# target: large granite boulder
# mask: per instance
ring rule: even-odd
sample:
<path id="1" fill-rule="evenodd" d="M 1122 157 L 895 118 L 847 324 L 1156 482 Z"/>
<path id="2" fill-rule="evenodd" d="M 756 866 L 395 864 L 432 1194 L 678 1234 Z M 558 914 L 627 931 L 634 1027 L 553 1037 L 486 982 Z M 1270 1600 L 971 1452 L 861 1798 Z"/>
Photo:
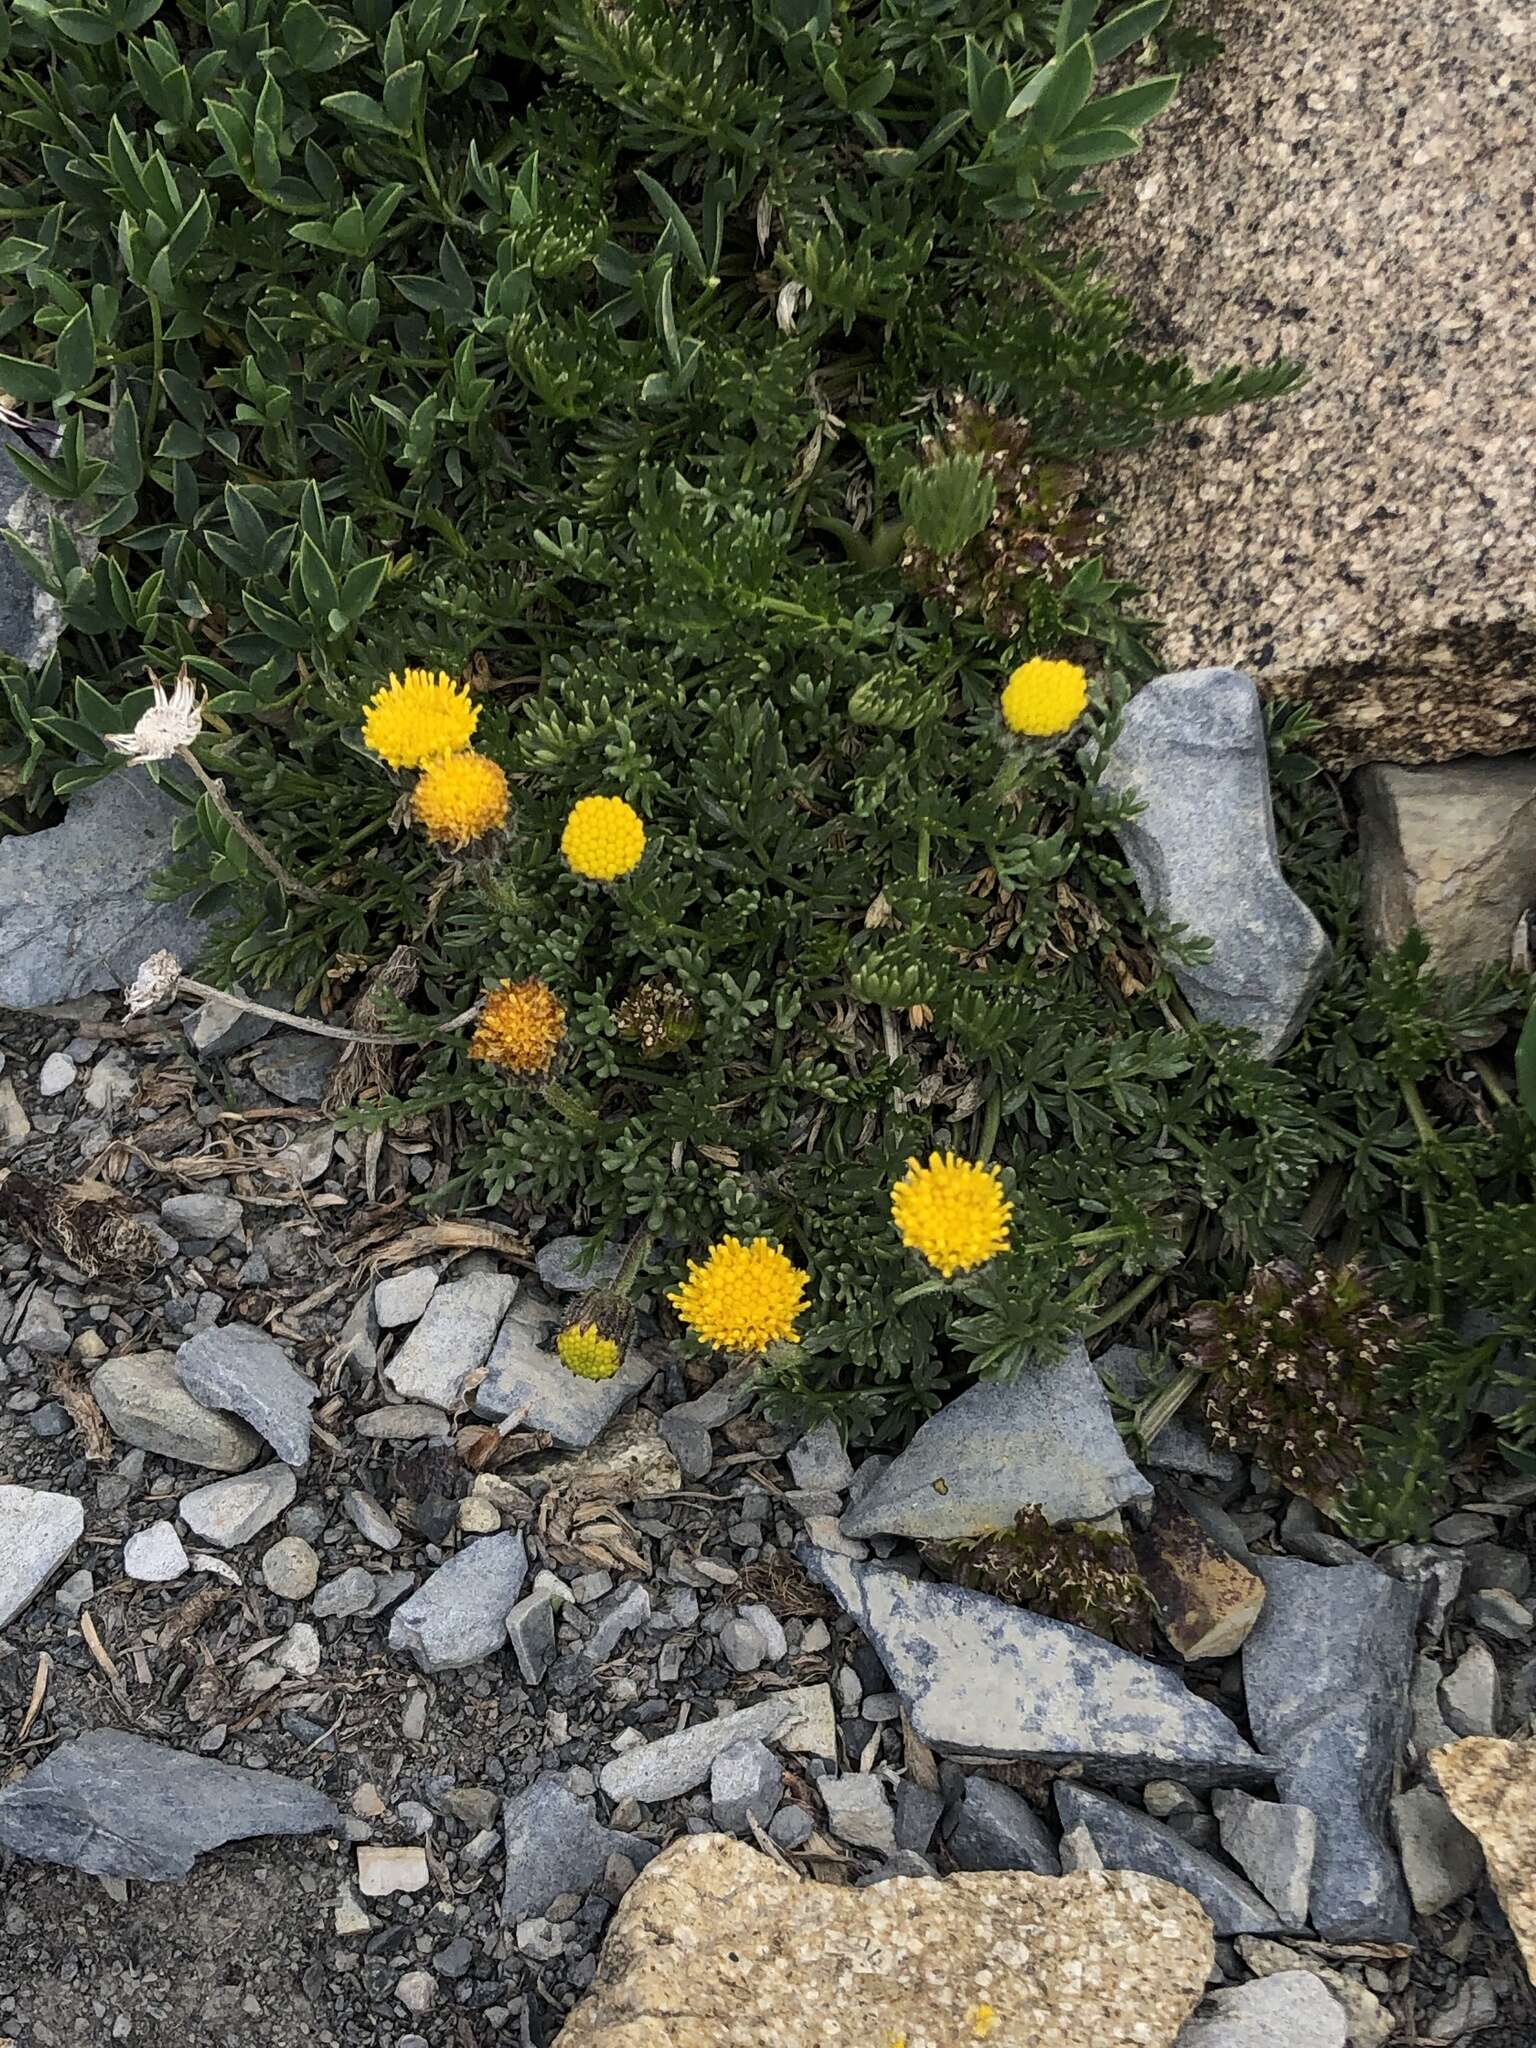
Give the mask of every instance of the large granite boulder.
<path id="1" fill-rule="evenodd" d="M 631 1886 L 611 1925 L 593 1989 L 557 2038 L 559 2048 L 824 2048 L 834 2014 L 836 2039 L 883 2048 L 904 2040 L 939 2048 L 1117 2048 L 1170 2048 L 1200 1998 L 1214 1954 L 1209 1925 L 1195 1900 L 1169 1884 L 1131 1873 L 1083 1873 L 1059 1879 L 1024 1873 L 963 1873 L 946 1879 L 898 1877 L 864 1889 L 811 1882 L 727 1836 L 685 1836 L 662 1852 Z"/>
<path id="2" fill-rule="evenodd" d="M 1157 341 L 1190 354 L 1198 370 L 1299 359 L 1313 374 L 1298 394 L 1189 425 L 1116 464 L 1108 481 L 1123 522 L 1110 541 L 1111 566 L 1144 586 L 1171 665 L 1220 659 L 1252 671 L 1268 692 L 1303 698 L 1324 716 L 1323 751 L 1333 761 L 1438 759 L 1536 746 L 1536 561 L 1529 544 L 1530 461 L 1536 446 L 1536 323 L 1510 314 L 1536 290 L 1530 222 L 1529 12 L 1518 5 L 1454 12 L 1400 0 L 1287 0 L 1257 8 L 1220 0 L 1210 21 L 1226 45 L 1219 61 L 1189 79 L 1172 113 L 1104 184 L 1091 228 Z"/>

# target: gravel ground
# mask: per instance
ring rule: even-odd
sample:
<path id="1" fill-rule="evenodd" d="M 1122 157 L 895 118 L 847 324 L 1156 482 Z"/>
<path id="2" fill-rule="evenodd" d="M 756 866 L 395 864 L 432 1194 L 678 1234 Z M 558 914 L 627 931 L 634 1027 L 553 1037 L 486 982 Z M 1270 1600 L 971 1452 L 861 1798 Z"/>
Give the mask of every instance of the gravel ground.
<path id="1" fill-rule="evenodd" d="M 317 1106 L 326 1064 L 311 1041 L 270 1038 L 220 1064 L 200 1064 L 174 1019 L 128 1041 L 91 1036 L 105 998 L 71 1022 L 0 1016 L 0 1165 L 86 1196 L 55 1223 L 48 1250 L 0 1217 L 0 1479 L 72 1494 L 86 1505 L 86 1533 L 64 1573 L 0 1637 L 0 1785 L 88 1728 L 125 1728 L 213 1758 L 302 1777 L 332 1795 L 345 1836 L 245 1843 L 205 1856 L 185 1883 L 126 1884 L 0 1855 L 0 2048 L 120 2041 L 275 2048 L 367 2042 L 382 2048 L 546 2048 L 592 1975 L 605 1922 L 632 1869 L 615 1866 L 593 1896 L 566 1895 L 537 1920 L 502 1927 L 500 1803 L 547 1769 L 595 1775 L 629 1730 L 651 1736 L 792 1684 L 832 1683 L 841 1768 L 920 1777 L 934 1762 L 908 1734 L 881 1663 L 789 1557 L 819 1499 L 797 1492 L 783 1455 L 790 1436 L 747 1414 L 716 1430 L 709 1474 L 655 1500 L 581 1501 L 561 1477 L 572 1454 L 543 1454 L 553 1478 L 526 1479 L 530 1458 L 503 1468 L 500 1526 L 524 1529 L 532 1563 L 569 1587 L 554 1661 L 540 1684 L 522 1684 L 511 1655 L 428 1677 L 387 1646 L 388 1612 L 313 1621 L 311 1596 L 286 1600 L 268 1586 L 262 1560 L 279 1537 L 298 1536 L 318 1554 L 320 1587 L 353 1565 L 375 1574 L 380 1602 L 420 1582 L 456 1545 L 473 1475 L 452 1447 L 368 1441 L 355 1423 L 380 1402 L 374 1357 L 347 1337 L 377 1278 L 423 1263 L 460 1273 L 488 1255 L 424 1228 L 408 1197 L 443 1175 L 430 1128 L 379 1141 L 340 1132 Z M 254 1540 L 222 1555 L 239 1584 L 203 1570 L 163 1586 L 126 1578 L 122 1544 L 215 1474 L 125 1448 L 79 1417 L 79 1391 L 101 1359 L 178 1345 L 192 1332 L 237 1318 L 272 1331 L 319 1385 L 313 1452 L 292 1506 Z M 1317 1951 L 1387 2002 L 1397 2041 L 1531 2048 L 1536 2008 L 1487 1883 L 1419 1928 L 1415 1951 Z M 854 1882 L 888 1866 L 882 1853 L 834 1837 L 813 1788 L 820 1764 L 791 1756 L 775 1836 L 819 1879 Z M 1536 1684 L 1532 1641 L 1475 1625 L 1462 1603 L 1427 1652 L 1446 1670 L 1486 1648 L 1499 1678 L 1498 1733 L 1530 1726 Z M 147 1279 L 87 1271 L 99 1234 L 89 1199 L 107 1183 L 155 1227 L 161 1262 Z M 1319 1558 L 1338 1540 L 1241 1481 L 1224 1495 L 1250 1541 Z M 1518 1498 L 1440 1534 L 1445 1555 L 1529 1561 L 1534 1518 Z M 429 1879 L 417 1893 L 358 1899 L 356 1849 L 413 1842 L 425 1848 Z M 712 1823 L 708 1790 L 663 1805 L 599 1804 L 600 1819 L 659 1844 Z M 780 1616 L 785 1653 L 750 1670 L 731 1623 L 756 1600 Z M 639 1585 L 651 1611 L 598 1662 L 584 1645 Z M 660 1370 L 639 1405 L 657 1413 L 700 1392 L 659 1343 Z M 364 1537 L 344 1503 L 350 1488 L 367 1492 L 401 1533 L 389 1550 Z M 557 1232 L 558 1221 L 509 1209 L 489 1220 L 530 1249 Z M 319 1666 L 306 1676 L 283 1669 L 290 1629 L 310 1621 L 318 1632 Z M 1045 1803 L 1046 1773 L 1002 1765 L 991 1773 Z M 1194 1684 L 1232 1704 L 1220 1667 L 1203 1667 Z M 936 1782 L 953 1799 L 963 1774 L 944 1763 Z M 522 1299 L 560 1311 L 529 1277 Z M 1474 1502 L 1497 1475 L 1468 1479 Z M 1224 1942 L 1227 1974 L 1248 1974 Z"/>

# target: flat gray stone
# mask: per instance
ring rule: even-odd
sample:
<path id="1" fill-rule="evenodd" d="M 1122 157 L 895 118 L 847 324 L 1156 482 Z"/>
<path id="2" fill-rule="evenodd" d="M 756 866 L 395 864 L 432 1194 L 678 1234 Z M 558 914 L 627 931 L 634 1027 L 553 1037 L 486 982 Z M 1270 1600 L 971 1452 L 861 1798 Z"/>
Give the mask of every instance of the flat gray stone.
<path id="1" fill-rule="evenodd" d="M 650 1620 L 652 1608 L 650 1594 L 644 1585 L 636 1583 L 629 1586 L 616 1598 L 600 1618 L 583 1651 L 585 1659 L 594 1666 L 605 1662 L 614 1654 L 623 1640 Z"/>
<path id="2" fill-rule="evenodd" d="M 217 1481 L 184 1497 L 180 1504 L 180 1515 L 196 1535 L 220 1548 L 234 1548 L 250 1540 L 293 1503 L 297 1489 L 296 1475 L 288 1465 L 274 1462 L 241 1476 Z"/>
<path id="3" fill-rule="evenodd" d="M 1211 1797 L 1223 1848 L 1289 1926 L 1300 1929 L 1306 1924 L 1317 1837 L 1317 1818 L 1310 1808 L 1257 1799 L 1239 1788 L 1216 1790 Z"/>
<path id="4" fill-rule="evenodd" d="M 63 1052 L 53 1052 L 43 1061 L 38 1080 L 38 1093 L 45 1100 L 52 1099 L 67 1091 L 76 1082 L 78 1071 L 75 1061 Z"/>
<path id="5" fill-rule="evenodd" d="M 257 1431 L 282 1462 L 301 1469 L 308 1463 L 310 1444 L 310 1407 L 318 1399 L 319 1389 L 295 1369 L 287 1352 L 264 1332 L 241 1322 L 207 1328 L 185 1341 L 176 1352 L 176 1370 L 183 1387 L 207 1408 L 233 1412 Z"/>
<path id="6" fill-rule="evenodd" d="M 541 1684 L 556 1653 L 555 1602 L 551 1592 L 543 1587 L 517 1601 L 506 1617 L 506 1632 L 523 1679 L 528 1684 Z"/>
<path id="7" fill-rule="evenodd" d="M 257 1043 L 273 1029 L 273 1022 L 217 995 L 206 998 L 182 1017 L 183 1031 L 192 1050 L 201 1058 L 226 1058 Z M 270 1007 L 285 1007 L 278 993 L 269 991 L 259 998 Z M 246 994 L 237 982 L 231 993 Z"/>
<path id="8" fill-rule="evenodd" d="M 1279 863 L 1270 795 L 1264 719 L 1252 678 L 1231 668 L 1206 668 L 1159 676 L 1132 699 L 1100 772 L 1102 789 L 1132 795 L 1143 808 L 1116 832 L 1150 917 L 1211 942 L 1211 958 L 1201 965 L 1173 964 L 1174 976 L 1197 1017 L 1254 1032 L 1260 1057 L 1274 1058 L 1298 1031 L 1330 966 L 1331 948 L 1316 918 L 1285 881 Z"/>
<path id="9" fill-rule="evenodd" d="M 85 1516 L 81 1503 L 70 1495 L 5 1483 L 0 1486 L 0 1629 L 20 1614 L 60 1564 L 69 1556 L 83 1533 Z"/>
<path id="10" fill-rule="evenodd" d="M 1152 1489 L 1127 1456 L 1102 1386 L 1080 1341 L 1073 1340 L 1059 1363 L 1029 1363 L 1014 1381 L 978 1383 L 925 1422 L 909 1443 L 840 1520 L 845 1536 L 904 1535 L 944 1543 L 1010 1527 L 1020 1507 L 1037 1504 L 1051 1522 L 1101 1519 L 1131 1500 L 1151 1497 Z"/>
<path id="11" fill-rule="evenodd" d="M 836 1836 L 854 1846 L 869 1849 L 888 1856 L 896 1854 L 895 1819 L 885 1788 L 873 1774 L 855 1772 L 825 1776 L 817 1781 L 817 1789 L 827 1813 L 829 1827 Z"/>
<path id="12" fill-rule="evenodd" d="M 588 1289 L 611 1286 L 619 1273 L 627 1246 L 610 1244 L 594 1250 L 595 1240 L 577 1235 L 563 1235 L 539 1247 L 536 1256 L 536 1270 L 541 1284 L 553 1292 L 580 1294 Z"/>
<path id="13" fill-rule="evenodd" d="M 190 1192 L 168 1198 L 160 1205 L 160 1216 L 163 1227 L 180 1241 L 203 1239 L 219 1241 L 240 1236 L 243 1222 L 243 1208 L 240 1202 L 229 1196 L 203 1192 Z"/>
<path id="14" fill-rule="evenodd" d="M 844 1492 L 851 1485 L 854 1470 L 835 1422 L 828 1416 L 789 1448 L 787 1456 L 795 1486 L 802 1490 Z"/>
<path id="15" fill-rule="evenodd" d="M 41 1287 L 34 1287 L 28 1296 L 15 1336 L 16 1343 L 36 1357 L 62 1358 L 67 1355 L 71 1341 L 69 1331 L 62 1314 L 51 1294 Z"/>
<path id="16" fill-rule="evenodd" d="M 322 1101 L 331 1071 L 340 1056 L 341 1047 L 337 1041 L 297 1030 L 282 1032 L 266 1041 L 251 1063 L 251 1071 L 258 1084 L 280 1100 L 294 1106 L 317 1106 Z"/>
<path id="17" fill-rule="evenodd" d="M 394 1613 L 389 1638 L 391 1649 L 410 1653 L 421 1670 L 428 1673 L 462 1668 L 491 1656 L 505 1644 L 508 1617 L 516 1604 L 527 1575 L 527 1552 L 521 1533 L 507 1532 L 474 1540 L 444 1564 Z"/>
<path id="18" fill-rule="evenodd" d="M 355 1427 L 358 1435 L 370 1440 L 392 1442 L 445 1441 L 451 1433 L 451 1425 L 445 1412 L 428 1404 L 416 1402 L 406 1402 L 372 1411 L 356 1419 Z"/>
<path id="19" fill-rule="evenodd" d="M 1180 2034 L 1175 2048 L 1346 2048 L 1348 2025 L 1345 2009 L 1318 1977 L 1300 1967 L 1214 1992 Z"/>
<path id="20" fill-rule="evenodd" d="M 1172 1671 L 1120 1649 L 1080 1628 L 1031 1613 L 993 1597 L 947 1583 L 911 1580 L 898 1570 L 803 1546 L 799 1557 L 867 1636 L 905 1703 L 916 1734 L 938 1750 L 994 1760 L 1025 1758 L 1044 1763 L 1080 1762 L 1091 1775 L 1109 1782 L 1139 1782 L 1167 1775 L 1191 1783 L 1230 1782 L 1267 1776 L 1268 1767 L 1220 1710 L 1187 1690 Z"/>
<path id="21" fill-rule="evenodd" d="M 1214 1446 L 1201 1426 L 1189 1418 L 1187 1410 L 1175 1415 L 1146 1446 L 1144 1462 L 1151 1468 L 1190 1477 L 1207 1478 L 1223 1484 L 1237 1477 L 1242 1468 L 1237 1454 Z M 1149 1384 L 1149 1354 L 1119 1343 L 1107 1349 L 1092 1361 L 1102 1381 L 1132 1403 L 1144 1397 Z"/>
<path id="22" fill-rule="evenodd" d="M 194 965 L 205 941 L 207 927 L 177 902 L 149 902 L 144 891 L 171 856 L 171 830 L 185 809 L 140 770 L 124 767 L 73 795 L 62 823 L 36 833 L 0 839 L 0 1005 L 26 1009 L 129 985 L 145 957 L 164 948 L 186 966 Z"/>
<path id="23" fill-rule="evenodd" d="M 390 1551 L 398 1548 L 403 1539 L 401 1531 L 373 1498 L 358 1488 L 348 1488 L 343 1495 L 343 1505 L 346 1513 L 365 1540 L 381 1550 Z"/>
<path id="24" fill-rule="evenodd" d="M 1453 1735 L 1490 1736 L 1497 1734 L 1502 1686 L 1498 1665 L 1487 1645 L 1474 1639 L 1438 1686 L 1438 1704 Z"/>
<path id="25" fill-rule="evenodd" d="M 91 1377 L 91 1391 L 115 1436 L 138 1449 L 208 1470 L 231 1473 L 245 1471 L 262 1452 L 261 1437 L 237 1417 L 207 1406 L 182 1384 L 175 1354 L 164 1349 L 121 1356 L 105 1361 Z"/>
<path id="26" fill-rule="evenodd" d="M 540 1917 L 562 1893 L 585 1897 L 602 1884 L 609 1858 L 618 1853 L 640 1869 L 656 1854 L 656 1845 L 642 1837 L 602 1826 L 596 1821 L 592 1802 L 574 1794 L 560 1776 L 546 1774 L 503 1806 L 505 1874 L 502 1902 L 502 1923 L 510 1927 Z"/>
<path id="27" fill-rule="evenodd" d="M 169 1583 L 185 1575 L 190 1568 L 190 1563 L 179 1533 L 169 1520 L 161 1520 L 130 1536 L 125 1543 L 123 1556 L 124 1570 L 130 1578 L 143 1583 Z"/>
<path id="28" fill-rule="evenodd" d="M 1310 1916 L 1321 1937 L 1334 1942 L 1407 1940 L 1411 1924 L 1410 1901 L 1387 1832 L 1387 1801 L 1407 1731 L 1419 1592 L 1365 1564 L 1333 1568 L 1267 1556 L 1253 1560 L 1267 1587 L 1266 1604 L 1241 1653 L 1248 1714 L 1256 1740 L 1274 1765 L 1278 1798 L 1312 1808 L 1318 1819 L 1318 1841 L 1311 1886 Z"/>
<path id="29" fill-rule="evenodd" d="M 768 1827 L 784 1794 L 784 1770 L 779 1761 L 760 1739 L 738 1743 L 719 1754 L 711 1767 L 709 1779 L 712 1819 L 718 1831 L 735 1834 L 747 1832 L 751 1815 L 763 1829 Z"/>
<path id="30" fill-rule="evenodd" d="M 340 1829 L 340 1817 L 329 1799 L 309 1786 L 274 1771 L 250 1769 L 203 1760 L 133 1733 L 99 1728 L 57 1748 L 22 1779 L 0 1792 L 0 1844 L 23 1858 L 60 1864 L 97 1876 L 147 1880 L 185 1879 L 199 1855 L 230 1841 L 258 1836 L 297 1835 Z"/>
<path id="31" fill-rule="evenodd" d="M 400 1327 L 418 1321 L 430 1303 L 438 1285 L 438 1275 L 431 1266 L 421 1265 L 382 1279 L 375 1286 L 373 1298 L 374 1315 L 381 1329 Z"/>
<path id="32" fill-rule="evenodd" d="M 1034 1809 L 1018 1792 L 980 1774 L 967 1776 L 957 1815 L 945 1841 L 958 1868 L 973 1871 L 1027 1871 L 1043 1876 L 1060 1875 L 1060 1862 L 1052 1836 Z M 923 1849 L 924 1843 L 902 1844 Z"/>
<path id="33" fill-rule="evenodd" d="M 1422 1783 L 1394 1796 L 1391 1804 L 1394 1829 L 1414 1910 L 1424 1916 L 1440 1913 L 1470 1892 L 1478 1883 L 1484 1868 L 1483 1852 L 1475 1836 L 1455 1816 L 1442 1794 L 1432 1784 Z"/>
<path id="34" fill-rule="evenodd" d="M 711 1431 L 744 1413 L 756 1397 L 759 1374 L 755 1365 L 748 1363 L 728 1369 L 710 1388 L 690 1401 L 674 1405 L 659 1418 L 660 1432 L 676 1458 L 684 1477 L 693 1481 L 706 1475 L 712 1462 Z"/>
<path id="35" fill-rule="evenodd" d="M 678 1797 L 697 1788 L 710 1776 L 715 1760 L 728 1749 L 746 1741 L 761 1740 L 800 1753 L 835 1756 L 836 1737 L 829 1688 L 823 1684 L 787 1689 L 713 1720 L 699 1722 L 611 1758 L 599 1773 L 599 1784 L 606 1797 L 616 1802 L 629 1796 L 647 1804 Z"/>
<path id="36" fill-rule="evenodd" d="M 377 1592 L 374 1576 L 361 1566 L 353 1566 L 333 1578 L 315 1594 L 311 1611 L 317 1619 L 349 1617 L 365 1613 L 371 1609 Z"/>
<path id="37" fill-rule="evenodd" d="M 384 1370 L 388 1383 L 403 1399 L 423 1402 L 449 1412 L 459 1405 L 467 1378 L 487 1362 L 500 1325 L 517 1295 L 517 1277 L 499 1272 L 475 1272 L 439 1284 L 423 1314 Z"/>
<path id="38" fill-rule="evenodd" d="M 1067 1780 L 1058 1780 L 1053 1791 L 1064 1829 L 1086 1828 L 1106 1869 L 1128 1869 L 1167 1879 L 1193 1894 L 1210 1917 L 1217 1936 L 1228 1937 L 1239 1933 L 1276 1934 L 1286 1931 L 1286 1924 L 1252 1886 L 1212 1855 L 1189 1844 L 1164 1823 L 1104 1795 Z"/>
<path id="39" fill-rule="evenodd" d="M 632 1344 L 614 1376 L 604 1381 L 591 1381 L 569 1371 L 554 1351 L 541 1348 L 539 1326 L 514 1308 L 501 1325 L 474 1403 L 477 1415 L 494 1420 L 516 1415 L 521 1426 L 546 1431 L 564 1448 L 581 1448 L 593 1442 L 627 1402 L 647 1386 L 657 1370 L 656 1362 Z"/>

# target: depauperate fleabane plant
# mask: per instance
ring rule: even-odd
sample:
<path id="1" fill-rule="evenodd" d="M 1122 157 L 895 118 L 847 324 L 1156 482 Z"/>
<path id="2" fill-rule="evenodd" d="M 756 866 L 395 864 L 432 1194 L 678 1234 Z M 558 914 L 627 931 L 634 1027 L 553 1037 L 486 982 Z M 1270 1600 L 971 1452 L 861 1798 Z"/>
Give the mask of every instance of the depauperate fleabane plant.
<path id="1" fill-rule="evenodd" d="M 457 1121 L 450 1201 L 538 1210 L 649 1248 L 646 1291 L 697 1307 L 699 1341 L 767 1350 L 774 1399 L 892 1442 L 975 1372 L 1016 1372 L 1083 1332 L 1168 1328 L 1192 1301 L 1238 1295 L 1251 1267 L 1344 1236 L 1392 1299 L 1448 1334 L 1473 1305 L 1528 1331 L 1536 1285 L 1522 1262 L 1532 1140 L 1494 1052 L 1467 1068 L 1517 1002 L 1508 984 L 1446 991 L 1414 959 L 1364 965 L 1338 794 L 1311 771 L 1296 713 L 1274 733 L 1281 834 L 1292 877 L 1336 937 L 1339 965 L 1297 1048 L 1276 1067 L 1181 1010 L 1168 967 L 1190 936 L 1149 928 L 1120 858 L 1096 761 L 1154 643 L 1105 553 L 1114 518 L 1095 465 L 1179 421 L 1288 388 L 1285 363 L 1209 377 L 1138 351 L 1126 308 L 1067 229 L 1178 87 L 1169 0 L 351 0 L 16 0 L 0 17 L 0 144 L 5 214 L 0 392 L 61 437 L 29 436 L 11 460 L 71 515 L 29 559 L 66 628 L 43 670 L 0 669 L 0 831 L 46 821 L 152 704 L 144 677 L 186 674 L 202 705 L 195 789 L 172 760 L 116 767 L 189 794 L 170 876 L 219 921 L 205 977 L 303 993 L 404 962 L 383 1028 L 414 1041 L 379 1118 L 444 1106 Z M 891 1193 L 935 1154 L 971 1167 L 972 1210 L 914 1202 L 904 1243 Z M 628 1316 L 600 1302 L 564 1345 L 573 1370 L 601 1371 L 628 1340 Z M 737 1300 L 697 1279 L 733 1243 L 764 1285 Z M 1425 1373 L 1465 1379 L 1453 1334 Z M 1378 1514 L 1418 1513 L 1415 1477 Z"/>

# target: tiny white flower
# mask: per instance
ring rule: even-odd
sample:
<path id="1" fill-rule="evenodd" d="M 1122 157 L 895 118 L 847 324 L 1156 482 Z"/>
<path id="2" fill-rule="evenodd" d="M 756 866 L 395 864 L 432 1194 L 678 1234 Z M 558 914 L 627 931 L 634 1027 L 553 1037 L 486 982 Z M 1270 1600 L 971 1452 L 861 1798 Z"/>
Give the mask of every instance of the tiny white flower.
<path id="1" fill-rule="evenodd" d="M 139 966 L 134 980 L 125 993 L 125 1006 L 129 1015 L 142 1015 L 159 1008 L 174 998 L 181 980 L 181 967 L 173 952 L 163 949 L 149 956 Z"/>
<path id="2" fill-rule="evenodd" d="M 202 732 L 202 700 L 188 673 L 182 669 L 169 691 L 158 678 L 152 678 L 153 702 L 140 717 L 131 732 L 104 735 L 107 745 L 133 762 L 163 761 L 173 758 L 179 750 L 193 744 Z"/>

